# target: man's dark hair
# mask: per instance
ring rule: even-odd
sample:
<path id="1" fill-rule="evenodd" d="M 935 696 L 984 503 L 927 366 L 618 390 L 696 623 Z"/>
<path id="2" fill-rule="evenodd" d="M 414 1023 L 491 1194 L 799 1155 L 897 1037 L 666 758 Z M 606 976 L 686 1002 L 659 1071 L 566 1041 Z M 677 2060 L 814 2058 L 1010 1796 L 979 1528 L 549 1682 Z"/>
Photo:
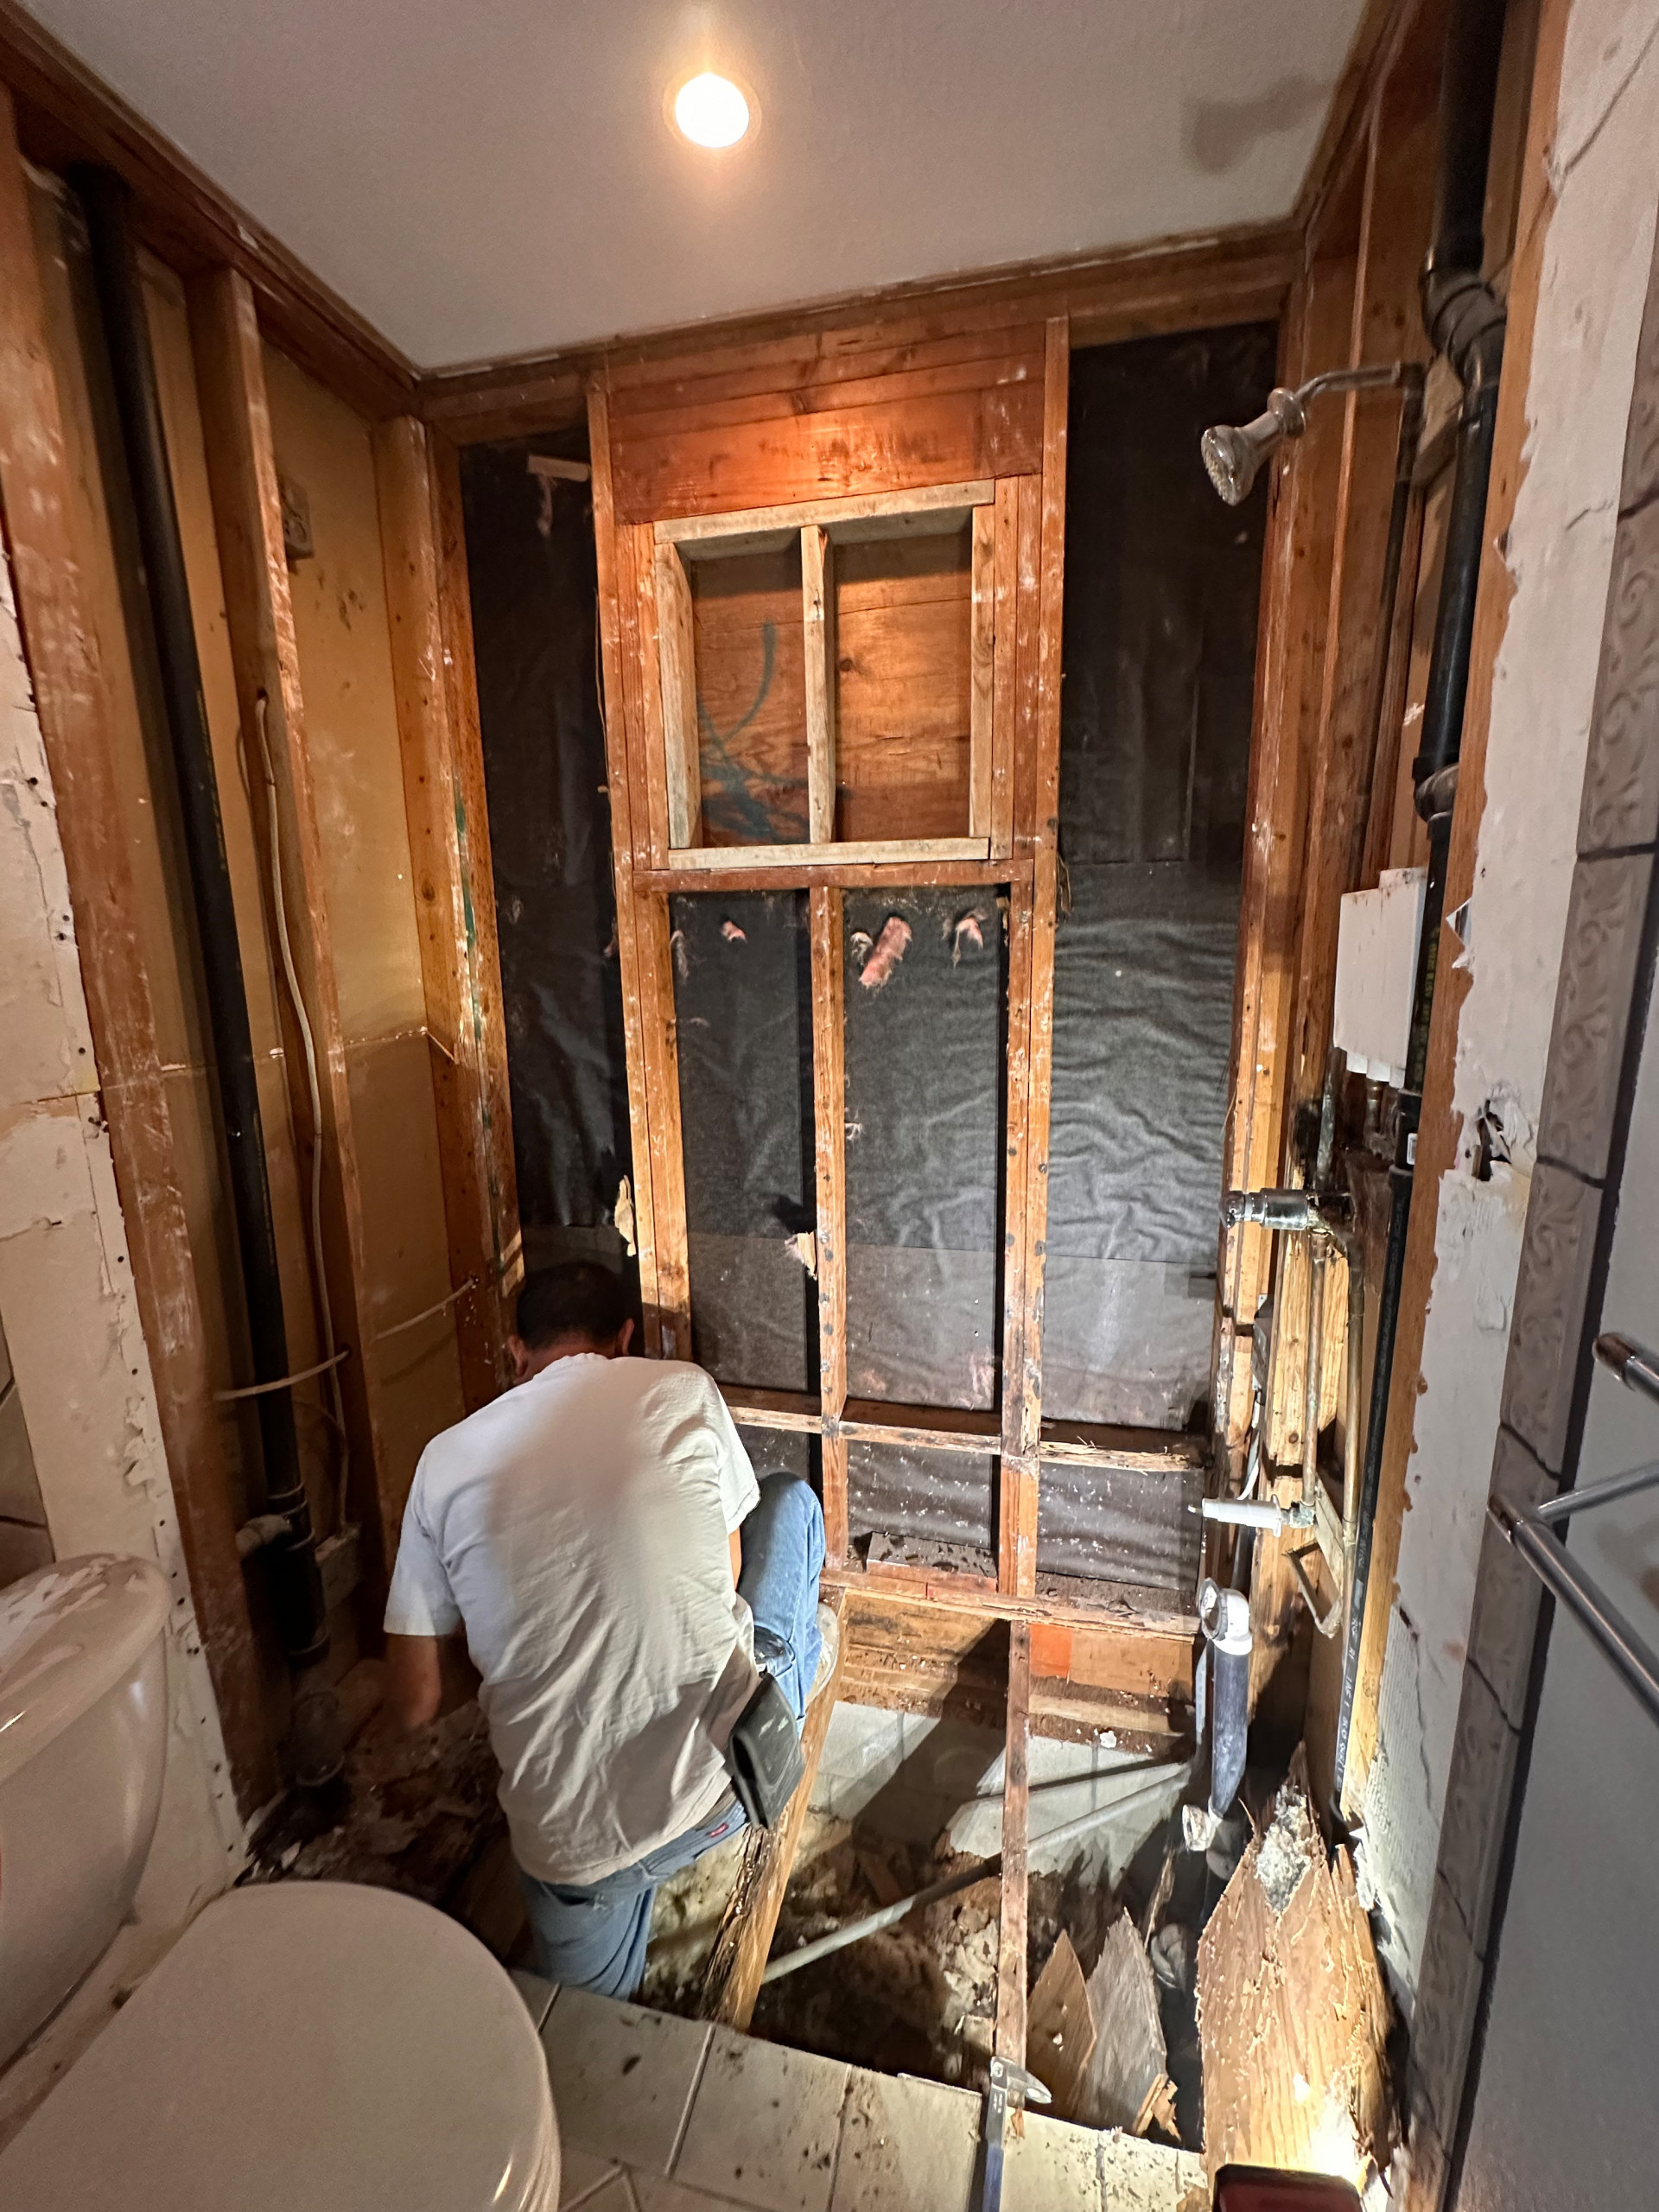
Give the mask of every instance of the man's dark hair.
<path id="1" fill-rule="evenodd" d="M 545 1350 L 567 1338 L 582 1338 L 598 1345 L 611 1342 L 632 1314 L 632 1299 L 620 1275 L 603 1264 L 589 1261 L 572 1261 L 528 1274 L 521 1287 L 516 1306 L 516 1333 L 530 1350 Z"/>

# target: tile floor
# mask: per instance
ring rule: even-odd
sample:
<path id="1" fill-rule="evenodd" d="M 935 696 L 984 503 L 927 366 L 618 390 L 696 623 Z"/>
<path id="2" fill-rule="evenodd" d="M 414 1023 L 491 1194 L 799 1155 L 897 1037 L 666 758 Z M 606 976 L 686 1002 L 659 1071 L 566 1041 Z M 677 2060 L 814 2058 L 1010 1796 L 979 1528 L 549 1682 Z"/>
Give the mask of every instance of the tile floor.
<path id="1" fill-rule="evenodd" d="M 564 2151 L 561 2212 L 967 2212 L 973 2183 L 982 2101 L 964 2091 L 908 2077 L 889 2077 L 727 2031 L 575 1991 L 556 1992 L 531 1974 L 515 1974 L 545 2047 Z M 1184 2212 L 1208 2203 L 1201 2159 L 1116 2134 L 1105 2134 L 1029 2114 L 1023 2139 L 1009 2144 L 1003 2202 L 1007 2212 Z"/>

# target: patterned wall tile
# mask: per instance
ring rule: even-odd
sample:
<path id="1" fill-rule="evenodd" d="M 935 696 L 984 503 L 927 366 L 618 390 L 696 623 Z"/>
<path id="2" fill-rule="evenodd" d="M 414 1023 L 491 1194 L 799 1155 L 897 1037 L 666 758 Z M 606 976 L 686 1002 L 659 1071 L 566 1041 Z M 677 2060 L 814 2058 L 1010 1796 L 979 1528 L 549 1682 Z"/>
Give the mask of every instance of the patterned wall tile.
<path id="1" fill-rule="evenodd" d="M 1437 1876 L 1432 1899 L 1413 2021 L 1408 2096 L 1414 2108 L 1425 2104 L 1441 2142 L 1452 2133 L 1481 1986 L 1481 1961 L 1453 1899 Z"/>
<path id="2" fill-rule="evenodd" d="M 1533 1179 L 1506 1364 L 1501 1416 L 1553 1473 L 1560 1471 L 1573 1382 L 1580 1347 L 1592 1256 L 1601 1200 L 1600 1190 L 1566 1167 L 1541 1163 Z"/>
<path id="3" fill-rule="evenodd" d="M 1659 499 L 1618 523 L 1580 817 L 1579 848 L 1581 853 L 1651 843 L 1659 833 Z"/>
<path id="4" fill-rule="evenodd" d="M 1486 1948 L 1503 1833 L 1520 1740 L 1479 1672 L 1465 1665 L 1443 1817 L 1437 1878 L 1460 1911 L 1475 1948 L 1484 1955 Z"/>
<path id="5" fill-rule="evenodd" d="M 1531 1667 L 1541 1592 L 1539 1580 L 1497 1527 L 1489 1522 L 1484 1532 L 1470 1629 L 1468 1663 L 1479 1673 L 1510 1726 L 1520 1726 Z M 1560 1484 L 1510 1432 L 1501 1430 L 1491 1492 L 1523 1510 L 1556 1494 Z"/>
<path id="6" fill-rule="evenodd" d="M 1631 414 L 1627 435 L 1620 500 L 1621 511 L 1631 509 L 1659 493 L 1659 242 L 1656 238 L 1655 257 L 1639 345 Z"/>
<path id="7" fill-rule="evenodd" d="M 1626 1028 L 1629 1022 L 1654 858 L 1645 852 L 1579 861 L 1574 870 L 1541 1116 L 1539 1153 L 1569 1166 L 1588 1179 L 1600 1179 L 1606 1171 Z"/>

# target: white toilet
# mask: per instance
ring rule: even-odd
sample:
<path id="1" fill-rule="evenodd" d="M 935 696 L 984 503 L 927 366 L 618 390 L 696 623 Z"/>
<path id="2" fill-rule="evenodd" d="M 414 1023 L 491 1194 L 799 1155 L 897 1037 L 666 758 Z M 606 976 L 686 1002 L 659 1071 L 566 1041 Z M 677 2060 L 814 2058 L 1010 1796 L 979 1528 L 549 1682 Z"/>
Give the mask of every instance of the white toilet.
<path id="1" fill-rule="evenodd" d="M 543 2054 L 526 2008 L 507 1974 L 467 1931 L 434 1909 L 389 1891 L 342 1884 L 292 1882 L 234 1891 L 208 1905 L 0 2154 L 0 2204 L 35 2212 L 288 2212 L 307 2204 L 355 2212 L 553 2212 L 558 2199 L 560 2152 Z M 163 1576 L 146 1561 L 102 1557 L 60 1562 L 0 1592 L 0 2067 L 31 2036 L 108 1947 L 130 1909 L 156 1827 L 167 1733 L 163 1631 L 170 1599 Z"/>

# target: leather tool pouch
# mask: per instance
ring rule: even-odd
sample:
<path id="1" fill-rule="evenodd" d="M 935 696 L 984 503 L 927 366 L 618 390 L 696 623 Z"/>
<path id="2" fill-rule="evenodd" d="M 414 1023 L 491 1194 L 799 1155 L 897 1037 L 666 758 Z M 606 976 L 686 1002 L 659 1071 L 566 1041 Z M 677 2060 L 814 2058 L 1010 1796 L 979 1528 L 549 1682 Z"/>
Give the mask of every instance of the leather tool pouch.
<path id="1" fill-rule="evenodd" d="M 770 1830 L 781 1817 L 805 1774 L 798 1727 L 784 1694 L 772 1677 L 763 1673 L 756 1690 L 733 1727 L 724 1758 L 735 1794 L 750 1823 Z"/>

